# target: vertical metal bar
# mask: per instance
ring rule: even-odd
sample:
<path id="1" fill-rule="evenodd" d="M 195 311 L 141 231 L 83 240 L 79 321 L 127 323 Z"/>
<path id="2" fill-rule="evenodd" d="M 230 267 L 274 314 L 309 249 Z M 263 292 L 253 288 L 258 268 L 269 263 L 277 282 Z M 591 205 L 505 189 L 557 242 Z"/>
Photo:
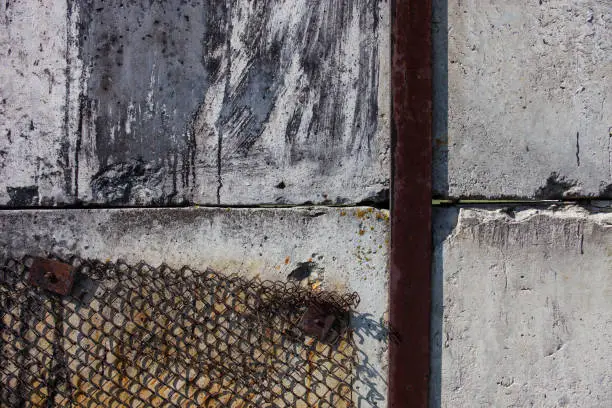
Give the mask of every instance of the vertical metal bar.
<path id="1" fill-rule="evenodd" d="M 431 233 L 432 123 L 432 89 L 431 0 L 394 0 L 392 4 L 392 93 L 393 115 L 392 127 L 393 151 L 393 164 L 390 278 L 390 324 L 396 341 L 390 341 L 389 407 L 427 407 L 428 397 L 431 284 L 430 279 L 432 255 Z"/>

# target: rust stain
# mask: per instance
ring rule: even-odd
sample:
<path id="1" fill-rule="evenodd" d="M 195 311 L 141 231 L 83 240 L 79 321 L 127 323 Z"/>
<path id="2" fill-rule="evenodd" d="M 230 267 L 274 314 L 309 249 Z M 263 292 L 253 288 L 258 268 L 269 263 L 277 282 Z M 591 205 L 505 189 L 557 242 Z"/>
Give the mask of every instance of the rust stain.
<path id="1" fill-rule="evenodd" d="M 38 258 L 34 258 L 28 278 L 28 283 L 32 285 L 41 287 L 45 289 L 61 295 L 66 295 L 70 293 L 74 282 L 74 268 L 69 264 L 50 259 Z"/>

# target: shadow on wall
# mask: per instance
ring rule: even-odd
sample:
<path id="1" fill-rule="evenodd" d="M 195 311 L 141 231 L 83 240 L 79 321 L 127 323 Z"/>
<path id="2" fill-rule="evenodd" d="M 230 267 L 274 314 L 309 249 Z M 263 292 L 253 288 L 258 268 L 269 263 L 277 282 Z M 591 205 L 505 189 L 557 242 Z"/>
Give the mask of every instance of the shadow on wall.
<path id="1" fill-rule="evenodd" d="M 433 112 L 433 164 L 433 198 L 447 197 L 449 192 L 448 169 L 448 0 L 433 0 L 432 26 Z M 441 385 L 443 320 L 444 307 L 443 276 L 444 242 L 456 225 L 458 216 L 458 209 L 434 209 L 433 216 L 433 257 L 431 282 L 432 288 L 431 318 L 429 408 L 441 408 Z"/>
<path id="2" fill-rule="evenodd" d="M 433 0 L 432 30 L 433 64 L 433 136 L 432 140 L 433 144 L 433 192 L 434 198 L 447 197 L 449 192 L 448 175 L 448 0 Z"/>
<path id="3" fill-rule="evenodd" d="M 380 342 L 384 342 L 387 347 L 391 337 L 388 326 L 382 318 L 376 320 L 373 315 L 366 313 L 354 313 L 351 319 L 351 323 L 354 333 L 354 340 L 357 346 L 357 358 L 359 362 L 356 373 L 357 377 L 357 383 L 362 384 L 360 388 L 359 384 L 353 391 L 357 396 L 357 404 L 356 408 L 367 407 L 375 407 L 381 402 L 385 401 L 386 397 L 384 394 L 386 391 L 378 389 L 381 382 L 388 386 L 385 376 L 377 370 L 369 361 L 368 354 L 358 347 L 364 344 L 366 337 L 373 338 Z"/>
<path id="4" fill-rule="evenodd" d="M 432 290 L 430 348 L 430 374 L 429 397 L 429 408 L 441 408 L 441 398 L 442 384 L 441 380 L 442 362 L 443 334 L 444 304 L 443 281 L 444 283 L 444 242 L 455 228 L 458 220 L 459 209 L 455 207 L 450 208 L 436 208 L 433 212 L 433 259 L 431 280 Z"/>

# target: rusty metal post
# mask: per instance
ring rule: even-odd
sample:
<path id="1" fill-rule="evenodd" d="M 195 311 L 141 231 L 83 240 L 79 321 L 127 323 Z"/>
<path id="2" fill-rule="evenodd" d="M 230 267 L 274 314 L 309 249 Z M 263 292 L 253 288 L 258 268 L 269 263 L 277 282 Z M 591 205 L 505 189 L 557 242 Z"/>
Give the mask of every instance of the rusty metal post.
<path id="1" fill-rule="evenodd" d="M 395 0 L 392 4 L 392 90 L 393 115 L 392 130 L 394 154 L 391 210 L 392 214 L 391 234 L 390 285 L 390 324 L 395 333 L 395 341 L 390 341 L 389 406 L 394 408 L 407 407 L 427 407 L 428 401 L 431 284 L 430 280 L 432 255 L 431 233 L 432 123 L 432 85 L 431 0 Z"/>

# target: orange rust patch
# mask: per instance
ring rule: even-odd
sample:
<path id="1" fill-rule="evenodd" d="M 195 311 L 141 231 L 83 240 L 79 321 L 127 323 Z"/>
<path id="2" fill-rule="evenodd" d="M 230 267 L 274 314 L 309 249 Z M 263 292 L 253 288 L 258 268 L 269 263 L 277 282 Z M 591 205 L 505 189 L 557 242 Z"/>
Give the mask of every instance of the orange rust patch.
<path id="1" fill-rule="evenodd" d="M 284 264 L 289 264 L 290 260 L 290 257 L 288 256 L 286 257 L 284 262 L 286 263 Z"/>

